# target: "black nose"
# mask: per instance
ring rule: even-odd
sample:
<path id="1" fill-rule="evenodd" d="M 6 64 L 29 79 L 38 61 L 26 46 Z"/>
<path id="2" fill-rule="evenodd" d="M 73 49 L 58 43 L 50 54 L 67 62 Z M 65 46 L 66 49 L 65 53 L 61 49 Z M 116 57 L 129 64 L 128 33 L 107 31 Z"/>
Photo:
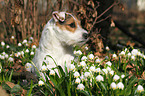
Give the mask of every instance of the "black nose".
<path id="1" fill-rule="evenodd" d="M 86 33 L 84 33 L 83 36 L 84 39 L 87 39 L 88 38 L 88 34 Z"/>

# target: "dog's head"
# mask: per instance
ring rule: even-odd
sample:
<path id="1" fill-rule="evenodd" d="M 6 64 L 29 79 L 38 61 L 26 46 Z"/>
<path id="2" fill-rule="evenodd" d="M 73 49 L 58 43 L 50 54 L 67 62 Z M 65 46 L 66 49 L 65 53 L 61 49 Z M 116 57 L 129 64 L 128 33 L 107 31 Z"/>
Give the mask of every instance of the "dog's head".
<path id="1" fill-rule="evenodd" d="M 55 24 L 55 28 L 54 29 L 56 33 L 58 39 L 63 43 L 69 45 L 80 45 L 84 44 L 87 40 L 88 36 L 88 32 L 81 27 L 80 22 L 76 17 L 69 13 L 65 12 L 60 12 L 56 11 L 52 13 Z"/>

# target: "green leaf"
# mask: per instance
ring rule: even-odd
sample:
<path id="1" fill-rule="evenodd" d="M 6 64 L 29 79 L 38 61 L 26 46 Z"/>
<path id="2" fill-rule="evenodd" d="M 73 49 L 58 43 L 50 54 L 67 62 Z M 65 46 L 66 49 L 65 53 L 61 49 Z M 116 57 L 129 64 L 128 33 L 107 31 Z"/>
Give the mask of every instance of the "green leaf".
<path id="1" fill-rule="evenodd" d="M 90 95 L 87 91 L 81 90 L 79 90 L 77 91 L 83 94 L 80 96 L 90 96 Z"/>
<path id="2" fill-rule="evenodd" d="M 20 85 L 16 84 L 11 90 L 11 93 L 16 93 L 20 91 L 21 89 Z"/>
<path id="3" fill-rule="evenodd" d="M 4 81 L 2 84 L 2 88 L 8 91 L 12 90 L 11 89 Z"/>

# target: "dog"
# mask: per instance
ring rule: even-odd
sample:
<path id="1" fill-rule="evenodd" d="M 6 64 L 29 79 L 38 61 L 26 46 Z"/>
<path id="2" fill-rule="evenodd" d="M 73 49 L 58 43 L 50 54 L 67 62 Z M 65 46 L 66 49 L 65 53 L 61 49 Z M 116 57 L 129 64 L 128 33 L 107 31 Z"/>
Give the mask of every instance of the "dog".
<path id="1" fill-rule="evenodd" d="M 48 66 L 49 69 L 56 67 L 56 65 L 60 65 L 64 70 L 65 63 L 66 64 L 68 68 L 71 63 L 71 59 L 72 61 L 74 59 L 73 48 L 73 47 L 77 45 L 81 45 L 85 43 L 87 40 L 88 36 L 88 32 L 84 29 L 81 27 L 80 22 L 75 16 L 70 13 L 66 12 L 62 12 L 54 11 L 52 14 L 52 16 L 53 18 L 49 20 L 47 24 L 45 26 L 42 32 L 41 38 L 40 39 L 39 46 L 36 50 L 36 53 L 33 59 L 33 63 L 35 64 L 39 71 L 41 69 L 43 61 L 47 62 Z M 33 68 L 32 71 L 33 73 L 35 70 L 35 68 Z M 48 57 L 51 56 L 52 58 Z M 52 57 L 54 60 L 53 62 Z M 56 64 L 55 64 L 54 61 L 56 62 Z M 46 60 L 43 59 L 46 58 Z"/>

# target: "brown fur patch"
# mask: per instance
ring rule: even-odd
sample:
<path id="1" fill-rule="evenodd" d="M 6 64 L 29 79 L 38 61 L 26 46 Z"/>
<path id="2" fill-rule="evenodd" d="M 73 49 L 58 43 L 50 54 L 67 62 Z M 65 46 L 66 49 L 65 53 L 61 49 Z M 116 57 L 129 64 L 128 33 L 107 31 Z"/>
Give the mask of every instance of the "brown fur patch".
<path id="1" fill-rule="evenodd" d="M 57 23 L 56 21 L 56 25 L 62 30 L 67 30 L 73 33 L 74 33 L 78 26 L 78 23 L 80 27 L 80 22 L 75 16 L 75 21 L 73 17 L 67 14 L 66 13 L 66 18 L 64 22 L 63 23 L 58 21 Z"/>

